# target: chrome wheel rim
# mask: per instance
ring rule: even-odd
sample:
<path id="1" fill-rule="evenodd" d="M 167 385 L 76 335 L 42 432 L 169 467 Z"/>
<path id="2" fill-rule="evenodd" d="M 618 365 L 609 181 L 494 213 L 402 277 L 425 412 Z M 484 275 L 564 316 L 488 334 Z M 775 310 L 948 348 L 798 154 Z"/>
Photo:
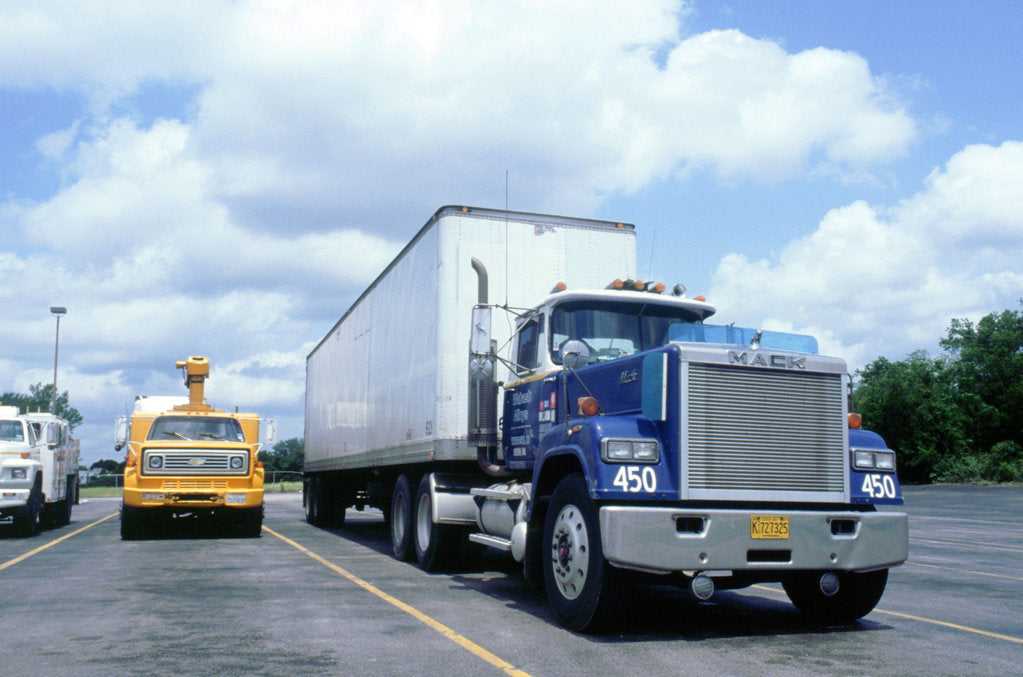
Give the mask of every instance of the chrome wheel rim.
<path id="1" fill-rule="evenodd" d="M 573 600 L 581 594 L 585 586 L 588 574 L 589 558 L 589 541 L 587 527 L 582 513 L 575 505 L 566 505 L 559 513 L 555 522 L 550 546 L 551 550 L 550 554 L 555 583 L 564 599 Z"/>

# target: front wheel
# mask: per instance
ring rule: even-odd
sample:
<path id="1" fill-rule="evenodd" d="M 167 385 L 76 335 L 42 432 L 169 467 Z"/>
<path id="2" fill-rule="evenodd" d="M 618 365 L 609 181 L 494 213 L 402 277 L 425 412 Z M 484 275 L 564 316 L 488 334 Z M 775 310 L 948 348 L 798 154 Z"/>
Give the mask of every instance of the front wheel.
<path id="1" fill-rule="evenodd" d="M 264 512 L 263 505 L 258 507 L 246 509 L 241 520 L 241 531 L 243 536 L 253 538 L 257 538 L 261 535 Z"/>
<path id="2" fill-rule="evenodd" d="M 122 505 L 121 514 L 121 536 L 122 540 L 137 540 L 142 537 L 143 529 L 143 519 L 137 508 L 127 505 Z"/>
<path id="3" fill-rule="evenodd" d="M 629 588 L 624 572 L 610 565 L 603 556 L 597 507 L 588 493 L 581 475 L 574 473 L 563 478 L 554 491 L 545 519 L 542 556 L 546 591 L 553 613 L 560 624 L 573 631 L 582 632 L 594 631 L 614 619 L 626 604 Z"/>
<path id="4" fill-rule="evenodd" d="M 819 622 L 834 623 L 850 622 L 859 619 L 874 609 L 883 594 L 887 581 L 888 569 L 864 573 L 842 572 L 809 572 L 797 574 L 782 582 L 783 587 L 793 604 L 802 612 Z"/>

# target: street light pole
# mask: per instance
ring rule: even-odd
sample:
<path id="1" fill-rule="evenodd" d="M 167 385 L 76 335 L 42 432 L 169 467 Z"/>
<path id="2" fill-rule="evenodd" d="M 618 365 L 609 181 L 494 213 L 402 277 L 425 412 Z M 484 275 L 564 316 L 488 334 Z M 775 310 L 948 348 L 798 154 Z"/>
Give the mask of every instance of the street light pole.
<path id="1" fill-rule="evenodd" d="M 57 384 L 57 371 L 59 348 L 59 329 L 60 319 L 68 310 L 64 307 L 56 307 L 50 307 L 50 311 L 56 318 L 56 328 L 55 351 L 54 366 L 53 389 L 51 404 L 50 410 L 52 414 L 56 414 Z"/>

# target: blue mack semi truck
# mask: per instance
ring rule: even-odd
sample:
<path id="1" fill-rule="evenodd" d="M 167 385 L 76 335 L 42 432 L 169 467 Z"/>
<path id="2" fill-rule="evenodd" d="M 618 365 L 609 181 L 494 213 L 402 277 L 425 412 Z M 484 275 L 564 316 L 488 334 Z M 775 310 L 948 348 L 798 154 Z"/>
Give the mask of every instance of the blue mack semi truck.
<path id="1" fill-rule="evenodd" d="M 342 525 L 346 507 L 378 506 L 389 522 L 393 554 L 428 569 L 456 565 L 472 545 L 502 550 L 522 564 L 526 578 L 543 582 L 555 620 L 571 630 L 589 632 L 610 626 L 636 583 L 681 585 L 705 601 L 717 590 L 778 582 L 798 609 L 824 622 L 850 622 L 872 611 L 884 592 L 889 568 L 904 563 L 908 553 L 907 521 L 897 477 L 895 455 L 876 434 L 863 430 L 848 406 L 849 375 L 842 359 L 820 355 L 813 337 L 708 323 L 716 309 L 700 297 L 688 298 L 684 289 L 620 278 L 597 287 L 592 280 L 610 265 L 634 268 L 633 226 L 543 215 L 448 207 L 440 210 L 311 354 L 307 366 L 305 508 L 309 523 Z M 537 294 L 551 272 L 586 281 L 582 287 L 562 283 Z M 409 345 L 380 346 L 394 335 L 413 337 Z M 410 302 L 401 292 L 413 280 L 419 299 Z M 475 252 L 490 256 L 500 274 L 488 273 L 489 263 Z M 524 295 L 535 298 L 534 304 L 510 303 Z"/>

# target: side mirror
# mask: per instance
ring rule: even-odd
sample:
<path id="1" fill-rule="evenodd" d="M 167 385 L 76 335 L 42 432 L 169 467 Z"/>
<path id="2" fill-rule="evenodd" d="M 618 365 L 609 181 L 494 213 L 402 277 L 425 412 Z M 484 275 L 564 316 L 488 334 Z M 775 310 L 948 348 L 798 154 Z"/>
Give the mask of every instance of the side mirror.
<path id="1" fill-rule="evenodd" d="M 570 370 L 574 370 L 589 364 L 590 354 L 589 349 L 583 341 L 575 340 L 570 340 L 563 344 L 560 351 L 563 365 Z"/>
<path id="2" fill-rule="evenodd" d="M 128 440 L 129 424 L 128 416 L 120 415 L 115 420 L 115 451 L 120 451 L 126 444 Z"/>
<path id="3" fill-rule="evenodd" d="M 264 427 L 263 434 L 263 444 L 268 445 L 272 445 L 276 442 L 277 422 L 275 419 L 262 419 L 262 423 Z"/>
<path id="4" fill-rule="evenodd" d="M 58 445 L 59 439 L 59 429 L 54 425 L 47 425 L 46 428 L 45 438 L 47 446 L 52 449 Z"/>

